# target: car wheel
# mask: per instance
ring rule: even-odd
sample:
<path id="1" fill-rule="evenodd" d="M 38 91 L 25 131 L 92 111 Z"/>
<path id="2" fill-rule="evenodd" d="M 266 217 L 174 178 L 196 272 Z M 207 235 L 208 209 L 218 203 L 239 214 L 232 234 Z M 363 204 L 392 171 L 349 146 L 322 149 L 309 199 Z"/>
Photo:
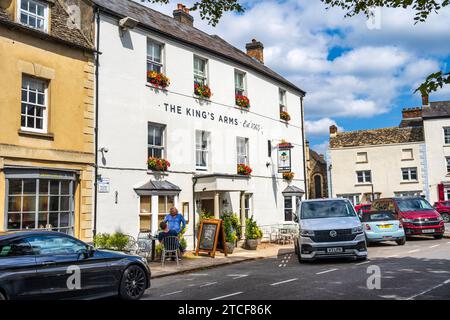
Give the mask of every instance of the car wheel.
<path id="1" fill-rule="evenodd" d="M 146 288 L 146 281 L 147 281 L 145 272 L 142 268 L 136 265 L 132 265 L 125 270 L 123 274 L 120 286 L 119 293 L 120 298 L 127 300 L 139 300 L 145 292 Z"/>
<path id="2" fill-rule="evenodd" d="M 298 241 L 296 239 L 294 242 L 294 248 L 295 254 L 299 255 L 298 245 Z"/>
<path id="3" fill-rule="evenodd" d="M 401 246 L 405 245 L 406 241 L 406 238 L 402 238 L 404 239 L 396 240 L 397 245 Z"/>
<path id="4" fill-rule="evenodd" d="M 301 259 L 301 255 L 300 252 L 297 256 L 298 260 L 299 263 L 304 264 L 305 262 L 305 261 L 302 257 Z"/>
<path id="5" fill-rule="evenodd" d="M 448 213 L 441 213 L 441 216 L 443 220 L 445 223 L 449 223 L 450 221 L 450 214 Z"/>
<path id="6" fill-rule="evenodd" d="M 440 235 L 435 235 L 434 238 L 438 240 L 443 239 L 443 235 L 442 234 Z"/>

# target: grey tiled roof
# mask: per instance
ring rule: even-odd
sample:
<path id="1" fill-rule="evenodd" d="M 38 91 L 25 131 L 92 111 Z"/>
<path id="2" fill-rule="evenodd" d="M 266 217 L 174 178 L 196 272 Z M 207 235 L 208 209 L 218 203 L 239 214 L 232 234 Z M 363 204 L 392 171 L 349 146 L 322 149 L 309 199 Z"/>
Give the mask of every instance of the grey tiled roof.
<path id="1" fill-rule="evenodd" d="M 391 127 L 389 128 L 385 128 L 370 130 L 363 130 L 337 133 L 336 137 L 330 137 L 330 148 L 354 147 L 359 146 L 379 145 L 388 144 L 402 143 L 419 142 L 424 141 L 423 127 L 407 127 L 403 128 L 397 127 Z"/>
<path id="2" fill-rule="evenodd" d="M 172 183 L 168 181 L 162 180 L 164 181 L 151 180 L 150 181 L 141 186 L 137 188 L 134 189 L 137 191 L 182 191 L 179 187 Z"/>
<path id="3" fill-rule="evenodd" d="M 303 194 L 305 193 L 304 190 L 299 187 L 292 185 L 291 185 L 287 187 L 282 191 L 282 194 Z"/>
<path id="4" fill-rule="evenodd" d="M 128 0 L 93 0 L 93 2 L 110 14 L 120 17 L 124 17 L 128 16 L 139 21 L 139 25 L 169 37 L 183 43 L 195 46 L 216 54 L 252 69 L 285 85 L 295 91 L 305 94 L 305 92 L 289 81 L 269 68 L 228 43 L 217 35 L 210 35 L 194 27 L 179 22 L 171 17 L 135 2 Z"/>
<path id="5" fill-rule="evenodd" d="M 50 32 L 46 33 L 23 25 L 13 20 L 13 17 L 9 16 L 7 12 L 0 6 L 0 24 L 13 27 L 26 32 L 31 33 L 36 36 L 45 39 L 61 41 L 67 44 L 72 44 L 78 47 L 89 49 L 93 49 L 93 45 L 82 33 L 78 28 L 69 28 L 67 21 L 69 20 L 69 16 L 67 12 L 60 2 L 55 0 L 53 5 L 49 7 L 51 11 L 50 18 Z"/>
<path id="6" fill-rule="evenodd" d="M 431 118 L 450 117 L 450 101 L 442 101 L 438 102 L 431 102 L 429 107 L 425 107 L 423 108 L 422 115 L 424 119 Z"/>

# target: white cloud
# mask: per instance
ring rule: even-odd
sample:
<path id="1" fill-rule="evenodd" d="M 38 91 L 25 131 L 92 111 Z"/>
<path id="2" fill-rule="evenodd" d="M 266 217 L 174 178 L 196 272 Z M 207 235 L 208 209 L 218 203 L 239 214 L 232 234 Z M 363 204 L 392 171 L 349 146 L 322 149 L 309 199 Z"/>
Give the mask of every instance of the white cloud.
<path id="1" fill-rule="evenodd" d="M 329 142 L 327 141 L 325 141 L 319 144 L 312 145 L 310 148 L 315 151 L 319 154 L 323 154 L 325 157 L 326 160 L 327 151 L 329 146 Z"/>
<path id="2" fill-rule="evenodd" d="M 322 119 L 310 121 L 312 120 L 309 120 L 305 121 L 305 128 L 307 137 L 310 136 L 317 136 L 317 135 L 321 136 L 325 135 L 329 133 L 329 127 L 332 125 L 336 125 L 339 131 L 343 131 L 345 130 L 341 127 L 337 126 L 337 125 L 335 121 L 329 118 L 322 118 Z"/>

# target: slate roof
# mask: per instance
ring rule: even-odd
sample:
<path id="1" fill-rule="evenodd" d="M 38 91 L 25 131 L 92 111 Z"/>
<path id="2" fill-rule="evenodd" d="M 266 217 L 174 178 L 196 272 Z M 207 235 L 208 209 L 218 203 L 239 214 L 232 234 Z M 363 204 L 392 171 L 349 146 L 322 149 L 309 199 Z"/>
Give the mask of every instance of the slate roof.
<path id="1" fill-rule="evenodd" d="M 424 107 L 422 113 L 423 118 L 426 119 L 435 118 L 450 117 L 450 101 L 442 101 L 438 102 L 431 102 L 429 107 Z"/>
<path id="2" fill-rule="evenodd" d="M 93 50 L 94 46 L 83 34 L 78 28 L 69 28 L 67 21 L 70 19 L 68 13 L 59 0 L 55 0 L 53 5 L 50 5 L 51 14 L 50 15 L 50 32 L 48 33 L 25 26 L 13 20 L 13 17 L 9 16 L 7 12 L 0 6 L 0 24 L 24 31 L 46 40 L 55 40 L 62 43 L 69 44 L 82 48 Z"/>
<path id="3" fill-rule="evenodd" d="M 282 194 L 303 194 L 305 193 L 304 190 L 299 187 L 292 185 L 291 185 L 287 187 L 282 191 Z"/>
<path id="4" fill-rule="evenodd" d="M 327 162 L 315 151 L 311 149 L 310 150 L 310 157 L 312 157 L 315 161 L 323 164 Z"/>
<path id="5" fill-rule="evenodd" d="M 385 128 L 369 130 L 363 130 L 337 133 L 335 137 L 330 137 L 330 148 L 354 147 L 359 146 L 364 146 L 388 144 L 420 142 L 424 141 L 423 127 L 391 127 L 389 128 Z"/>
<path id="6" fill-rule="evenodd" d="M 164 181 L 148 180 L 150 181 L 141 186 L 135 189 L 136 192 L 143 191 L 171 191 L 180 192 L 181 190 L 179 187 L 174 184 L 170 182 L 165 180 Z"/>
<path id="7" fill-rule="evenodd" d="M 197 47 L 252 69 L 264 75 L 285 85 L 291 89 L 305 95 L 304 91 L 260 62 L 250 57 L 245 53 L 228 43 L 223 39 L 216 35 L 210 35 L 194 27 L 181 23 L 169 16 L 130 0 L 93 0 L 94 3 L 110 14 L 121 18 L 128 16 L 139 21 L 139 25 L 144 28 L 149 29 L 180 42 Z"/>

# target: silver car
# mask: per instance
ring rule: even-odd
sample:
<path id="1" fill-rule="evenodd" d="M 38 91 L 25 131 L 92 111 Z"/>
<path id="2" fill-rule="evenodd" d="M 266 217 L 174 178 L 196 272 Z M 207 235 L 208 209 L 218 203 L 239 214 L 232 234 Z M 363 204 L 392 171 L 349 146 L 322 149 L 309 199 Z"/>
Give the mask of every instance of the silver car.
<path id="1" fill-rule="evenodd" d="M 352 257 L 363 260 L 367 259 L 367 247 L 363 227 L 358 216 L 349 200 L 343 199 L 318 199 L 316 200 L 308 200 L 300 202 L 297 208 L 296 220 L 299 224 L 299 233 L 295 243 L 295 249 L 299 262 L 321 258 Z"/>

